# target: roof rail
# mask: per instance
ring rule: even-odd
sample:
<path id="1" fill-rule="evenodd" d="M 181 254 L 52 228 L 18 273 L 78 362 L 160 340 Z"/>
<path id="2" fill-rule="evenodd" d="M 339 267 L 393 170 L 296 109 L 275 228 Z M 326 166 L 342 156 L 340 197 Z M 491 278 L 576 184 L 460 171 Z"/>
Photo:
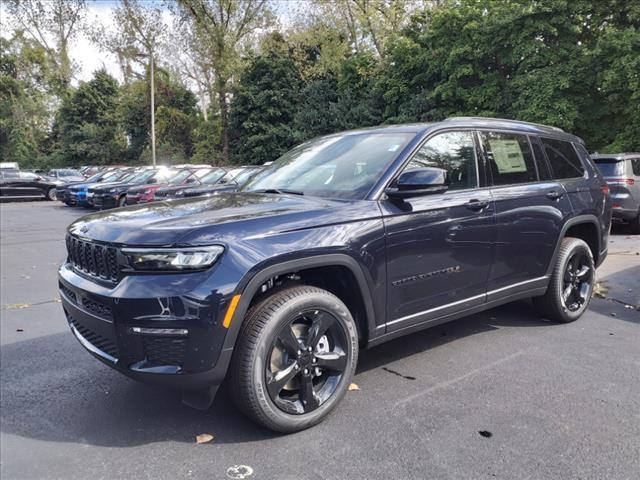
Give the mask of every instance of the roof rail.
<path id="1" fill-rule="evenodd" d="M 464 120 L 495 121 L 508 123 L 523 124 L 543 128 L 551 129 L 559 132 L 566 133 L 562 129 L 558 127 L 541 124 L 530 122 L 508 119 L 489 117 L 460 116 L 450 117 L 444 121 L 457 120 Z"/>

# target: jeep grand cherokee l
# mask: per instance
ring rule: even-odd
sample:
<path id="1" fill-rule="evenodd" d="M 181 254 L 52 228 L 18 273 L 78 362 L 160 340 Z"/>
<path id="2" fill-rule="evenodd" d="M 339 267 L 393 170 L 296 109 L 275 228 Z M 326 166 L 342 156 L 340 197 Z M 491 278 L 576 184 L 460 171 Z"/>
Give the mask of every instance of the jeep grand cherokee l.
<path id="1" fill-rule="evenodd" d="M 555 128 L 497 119 L 456 118 L 437 123 L 369 128 L 317 138 L 292 149 L 248 182 L 239 192 L 137 206 L 86 216 L 69 225 L 67 239 L 68 259 L 58 273 L 63 308 L 74 336 L 93 356 L 131 378 L 181 388 L 185 403 L 207 409 L 220 383 L 227 378 L 237 405 L 254 420 L 278 432 L 293 432 L 320 422 L 344 396 L 356 368 L 359 349 L 515 300 L 531 297 L 546 317 L 563 323 L 580 318 L 590 302 L 597 267 L 605 257 L 612 209 L 607 186 L 580 139 Z"/>

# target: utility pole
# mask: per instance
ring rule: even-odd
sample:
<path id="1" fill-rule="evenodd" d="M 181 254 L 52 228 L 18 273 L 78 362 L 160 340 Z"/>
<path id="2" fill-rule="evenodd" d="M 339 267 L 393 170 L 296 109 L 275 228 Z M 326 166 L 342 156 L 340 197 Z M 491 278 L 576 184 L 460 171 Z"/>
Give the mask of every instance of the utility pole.
<path id="1" fill-rule="evenodd" d="M 152 51 L 150 57 L 150 74 L 151 76 L 150 81 L 151 93 L 150 97 L 151 101 L 151 139 L 152 159 L 152 163 L 153 167 L 156 167 L 156 148 L 155 125 L 155 103 L 154 92 L 155 88 L 154 83 L 154 56 Z"/>

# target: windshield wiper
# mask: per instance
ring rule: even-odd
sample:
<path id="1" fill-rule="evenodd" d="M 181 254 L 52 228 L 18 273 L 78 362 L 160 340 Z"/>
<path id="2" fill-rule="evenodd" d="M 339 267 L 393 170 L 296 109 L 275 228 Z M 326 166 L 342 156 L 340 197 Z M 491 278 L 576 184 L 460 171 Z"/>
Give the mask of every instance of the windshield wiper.
<path id="1" fill-rule="evenodd" d="M 281 194 L 285 194 L 300 195 L 300 196 L 304 195 L 304 192 L 296 190 L 282 189 L 272 188 L 268 188 L 270 189 L 264 189 L 254 190 L 251 192 L 256 193 L 266 193 Z"/>

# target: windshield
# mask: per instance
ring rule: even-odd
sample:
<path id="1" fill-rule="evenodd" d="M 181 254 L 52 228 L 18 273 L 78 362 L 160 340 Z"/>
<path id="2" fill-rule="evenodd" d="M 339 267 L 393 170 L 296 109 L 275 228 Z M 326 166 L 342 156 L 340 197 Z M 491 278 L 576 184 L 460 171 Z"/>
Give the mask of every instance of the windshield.
<path id="1" fill-rule="evenodd" d="M 222 169 L 217 169 L 210 172 L 201 179 L 201 182 L 205 184 L 214 184 L 218 182 L 226 173 L 226 171 Z"/>
<path id="2" fill-rule="evenodd" d="M 71 169 L 67 170 L 58 170 L 56 171 L 58 176 L 61 177 L 68 177 L 73 176 L 78 177 L 82 177 L 82 175 L 79 171 L 75 170 L 69 170 Z"/>
<path id="3" fill-rule="evenodd" d="M 236 181 L 238 185 L 241 185 L 251 178 L 251 177 L 256 174 L 261 170 L 254 168 L 250 168 L 244 170 L 237 175 L 234 179 L 235 183 Z"/>
<path id="4" fill-rule="evenodd" d="M 136 173 L 126 178 L 122 180 L 129 183 L 142 183 L 146 181 L 158 173 L 156 170 L 147 170 Z"/>
<path id="5" fill-rule="evenodd" d="M 391 162 L 403 148 L 414 137 L 413 133 L 381 133 L 358 133 L 334 135 L 317 138 L 292 149 L 250 180 L 242 190 L 246 191 L 277 190 L 294 190 L 306 194 L 330 198 L 363 199 Z"/>
<path id="6" fill-rule="evenodd" d="M 598 168 L 604 177 L 620 176 L 624 175 L 624 166 L 623 161 L 608 160 L 597 160 L 596 164 Z"/>
<path id="7" fill-rule="evenodd" d="M 169 184 L 174 185 L 182 184 L 185 180 L 193 174 L 194 173 L 190 170 L 182 170 L 177 173 L 171 177 L 168 181 Z"/>

